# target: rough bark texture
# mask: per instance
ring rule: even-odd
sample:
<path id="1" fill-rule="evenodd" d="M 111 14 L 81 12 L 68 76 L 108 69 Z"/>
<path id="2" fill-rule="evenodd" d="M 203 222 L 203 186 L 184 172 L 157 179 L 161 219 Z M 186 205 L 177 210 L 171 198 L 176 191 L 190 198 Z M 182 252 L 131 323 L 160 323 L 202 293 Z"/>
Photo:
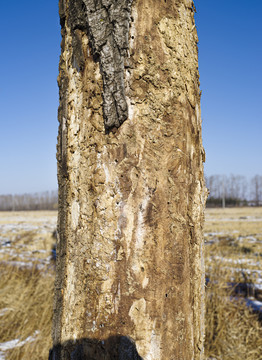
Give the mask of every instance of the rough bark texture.
<path id="1" fill-rule="evenodd" d="M 53 334 L 54 345 L 49 359 L 90 359 L 197 360 L 203 358 L 204 315 L 204 279 L 202 226 L 204 205 L 206 196 L 202 165 L 204 153 L 202 146 L 197 44 L 197 35 L 194 23 L 194 8 L 191 0 L 82 0 L 60 0 L 60 13 L 62 32 L 62 46 L 59 81 L 60 92 L 58 154 L 59 205 L 57 279 Z"/>

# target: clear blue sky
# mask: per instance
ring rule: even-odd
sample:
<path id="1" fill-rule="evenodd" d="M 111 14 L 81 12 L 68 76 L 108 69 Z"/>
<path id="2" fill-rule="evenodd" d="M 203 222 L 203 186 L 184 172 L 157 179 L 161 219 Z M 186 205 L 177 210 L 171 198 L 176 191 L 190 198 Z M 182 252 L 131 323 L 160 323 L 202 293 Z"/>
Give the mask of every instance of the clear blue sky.
<path id="1" fill-rule="evenodd" d="M 0 194 L 42 191 L 56 189 L 57 185 L 55 152 L 56 153 L 58 90 L 56 81 L 60 49 L 60 28 L 58 14 L 58 0 L 35 1 L 31 0 L 1 1 L 0 44 L 1 48 L 0 69 L 0 104 L 1 108 L 0 157 L 1 165 Z M 205 171 L 207 175 L 216 174 L 241 174 L 250 177 L 257 173 L 262 174 L 262 117 L 261 113 L 262 99 L 262 73 L 261 69 L 262 59 L 261 22 L 262 0 L 222 0 L 218 1 L 208 0 L 195 0 L 197 10 L 196 19 L 199 38 L 199 60 L 202 97 L 203 140 L 207 156 Z"/>
<path id="2" fill-rule="evenodd" d="M 207 175 L 216 174 L 240 174 L 250 177 L 256 174 L 262 174 L 262 79 L 262 27 L 261 22 L 262 0 L 221 0 L 217 1 L 211 0 L 196 0 L 195 3 L 197 11 L 196 18 L 199 40 L 199 58 L 200 80 L 202 92 L 202 99 L 201 103 L 203 126 L 203 140 L 206 152 L 206 160 L 205 171 Z"/>

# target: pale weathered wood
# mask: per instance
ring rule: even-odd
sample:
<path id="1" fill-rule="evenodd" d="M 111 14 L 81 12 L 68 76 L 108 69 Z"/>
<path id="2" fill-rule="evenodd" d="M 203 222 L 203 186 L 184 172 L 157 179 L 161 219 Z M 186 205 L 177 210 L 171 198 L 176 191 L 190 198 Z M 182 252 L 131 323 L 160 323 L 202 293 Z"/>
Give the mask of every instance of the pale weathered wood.
<path id="1" fill-rule="evenodd" d="M 203 150 L 202 146 L 197 41 L 193 3 L 188 0 L 116 0 L 60 0 L 60 14 L 63 36 L 59 78 L 60 96 L 58 153 L 59 207 L 58 231 L 59 235 L 53 336 L 54 344 L 50 359 L 91 359 L 198 360 L 203 358 L 204 316 L 204 275 L 202 225 L 206 193 L 203 178 Z"/>

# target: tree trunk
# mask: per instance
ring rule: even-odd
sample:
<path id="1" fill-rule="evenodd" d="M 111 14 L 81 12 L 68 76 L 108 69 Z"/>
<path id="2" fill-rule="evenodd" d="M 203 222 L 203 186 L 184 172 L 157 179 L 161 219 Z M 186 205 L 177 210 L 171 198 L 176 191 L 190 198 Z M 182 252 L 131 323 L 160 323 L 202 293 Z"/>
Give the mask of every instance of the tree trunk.
<path id="1" fill-rule="evenodd" d="M 62 47 L 58 82 L 60 89 L 58 160 L 59 201 L 56 290 L 53 335 L 54 346 L 49 359 L 90 359 L 197 360 L 203 358 L 204 322 L 204 275 L 202 225 L 206 192 L 203 179 L 203 150 L 202 146 L 197 41 L 194 19 L 194 6 L 191 0 L 60 0 L 60 15 L 62 31 Z"/>

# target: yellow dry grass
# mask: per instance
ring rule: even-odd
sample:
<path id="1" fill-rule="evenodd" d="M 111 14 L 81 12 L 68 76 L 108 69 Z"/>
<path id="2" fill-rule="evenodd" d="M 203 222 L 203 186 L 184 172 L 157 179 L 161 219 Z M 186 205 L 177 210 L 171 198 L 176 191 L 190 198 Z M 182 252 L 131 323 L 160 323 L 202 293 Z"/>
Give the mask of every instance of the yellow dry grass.
<path id="1" fill-rule="evenodd" d="M 43 264 L 47 263 L 48 257 L 52 248 L 54 241 L 52 233 L 56 227 L 56 220 L 57 212 L 53 211 L 41 211 L 37 212 L 29 211 L 27 212 L 0 212 L 0 262 L 6 261 L 11 262 L 14 264 L 20 262 L 25 264 L 35 262 Z M 3 246 L 5 242 L 9 242 L 8 246 Z"/>
<path id="2" fill-rule="evenodd" d="M 257 315 L 252 313 L 240 299 L 235 300 L 231 296 L 232 290 L 228 285 L 233 276 L 236 281 L 243 281 L 243 276 L 238 272 L 237 268 L 261 269 L 261 244 L 253 239 L 262 240 L 262 209 L 258 208 L 239 209 L 207 209 L 205 229 L 206 247 L 206 267 L 210 280 L 206 289 L 206 333 L 205 350 L 207 359 L 212 358 L 218 360 L 262 360 L 262 327 Z M 49 254 L 53 241 L 51 234 L 56 221 L 54 212 L 30 212 L 26 213 L 1 213 L 0 225 L 10 224 L 10 229 L 5 228 L 4 233 L 0 233 L 0 238 L 11 238 L 11 246 L 0 253 L 0 359 L 1 357 L 1 344 L 18 339 L 15 345 L 8 350 L 2 352 L 6 360 L 33 359 L 47 359 L 49 350 L 51 346 L 51 330 L 53 299 L 54 270 L 44 260 Z M 21 261 L 32 266 L 27 267 L 12 263 Z M 245 276 L 255 283 L 256 279 L 251 273 Z M 49 227 L 48 223 L 54 224 Z M 43 266 L 40 271 L 39 265 Z M 34 229 L 29 227 L 35 225 Z M 236 262 L 241 260 L 240 264 Z"/>
<path id="3" fill-rule="evenodd" d="M 0 267 L 0 305 L 1 313 L 0 342 L 6 344 L 10 341 L 18 339 L 17 346 L 13 347 L 5 352 L 5 359 L 15 360 L 26 359 L 47 359 L 49 350 L 51 346 L 51 329 L 53 297 L 54 271 L 45 269 L 40 271 L 33 268 L 29 269 L 24 269 L 5 265 Z"/>
<path id="4" fill-rule="evenodd" d="M 229 209 L 206 209 L 205 235 L 206 245 L 205 249 L 206 271 L 209 281 L 206 288 L 206 330 L 205 351 L 207 359 L 212 358 L 219 360 L 262 360 L 262 327 L 257 314 L 252 313 L 244 303 L 244 299 L 236 295 L 230 283 L 252 284 L 258 282 L 259 273 L 262 269 L 262 246 L 261 242 L 262 234 L 262 208 L 233 208 Z"/>
<path id="5" fill-rule="evenodd" d="M 205 233 L 214 232 L 220 232 L 231 233 L 232 236 L 236 237 L 240 235 L 244 236 L 247 235 L 256 234 L 262 240 L 262 207 L 244 207 L 242 208 L 224 208 L 226 209 L 219 208 L 213 209 L 207 208 L 205 214 Z"/>
<path id="6" fill-rule="evenodd" d="M 50 262 L 51 248 L 55 241 L 51 234 L 56 226 L 56 212 L 39 211 L 41 212 L 0 212 L 0 219 L 0 359 L 12 360 L 25 359 L 47 359 L 49 350 L 51 346 L 51 327 L 53 300 L 54 266 Z"/>
<path id="7" fill-rule="evenodd" d="M 220 264 L 213 267 L 214 275 L 210 277 L 210 281 L 206 289 L 206 326 L 205 353 L 207 358 L 211 357 L 220 360 L 255 360 L 262 359 L 262 327 L 257 314 L 252 313 L 241 298 L 234 295 L 234 290 L 229 285 L 231 274 Z"/>

